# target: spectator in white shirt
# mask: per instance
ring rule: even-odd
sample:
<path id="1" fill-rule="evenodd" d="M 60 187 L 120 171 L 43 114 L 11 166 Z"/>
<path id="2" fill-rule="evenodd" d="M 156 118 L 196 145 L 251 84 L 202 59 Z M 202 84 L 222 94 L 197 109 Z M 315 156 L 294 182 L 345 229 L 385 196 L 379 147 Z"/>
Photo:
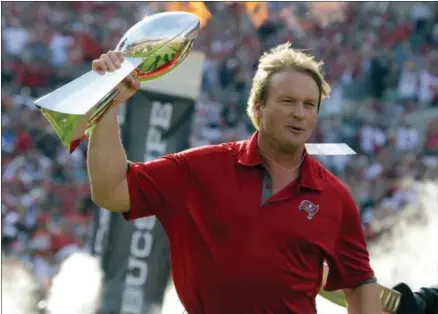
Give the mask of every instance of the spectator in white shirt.
<path id="1" fill-rule="evenodd" d="M 404 64 L 398 84 L 398 92 L 401 98 L 405 100 L 414 100 L 417 92 L 417 88 L 419 81 L 419 77 L 418 73 L 415 68 L 415 63 L 411 61 L 408 61 Z"/>
<path id="2" fill-rule="evenodd" d="M 369 155 L 374 155 L 376 149 L 383 146 L 386 142 L 386 136 L 384 132 L 378 127 L 367 124 L 362 127 L 360 133 L 360 142 L 361 150 L 365 153 Z"/>
<path id="3" fill-rule="evenodd" d="M 419 101 L 426 104 L 431 104 L 433 100 L 434 96 L 434 94 L 433 90 L 438 88 L 438 76 L 432 74 L 429 70 L 425 69 L 420 73 L 419 79 L 419 83 L 418 96 Z"/>
<path id="4" fill-rule="evenodd" d="M 2 31 L 2 36 L 5 43 L 5 50 L 10 54 L 16 56 L 20 55 L 24 48 L 27 44 L 29 40 L 29 32 L 23 28 L 18 18 L 12 18 L 10 21 L 10 25 L 6 26 Z"/>
<path id="5" fill-rule="evenodd" d="M 418 131 L 414 128 L 406 123 L 404 123 L 398 128 L 396 136 L 396 147 L 397 151 L 402 152 L 408 152 L 413 150 L 417 148 L 418 146 Z"/>

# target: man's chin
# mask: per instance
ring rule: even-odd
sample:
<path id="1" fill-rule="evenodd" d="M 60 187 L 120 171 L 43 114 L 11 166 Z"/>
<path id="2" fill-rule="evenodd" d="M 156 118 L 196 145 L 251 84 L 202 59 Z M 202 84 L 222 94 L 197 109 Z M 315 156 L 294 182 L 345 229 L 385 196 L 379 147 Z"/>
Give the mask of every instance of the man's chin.
<path id="1" fill-rule="evenodd" d="M 293 138 L 289 137 L 283 141 L 283 145 L 282 145 L 284 150 L 290 153 L 293 153 L 300 149 L 304 147 L 305 141 L 302 140 L 304 139 L 298 138 Z"/>

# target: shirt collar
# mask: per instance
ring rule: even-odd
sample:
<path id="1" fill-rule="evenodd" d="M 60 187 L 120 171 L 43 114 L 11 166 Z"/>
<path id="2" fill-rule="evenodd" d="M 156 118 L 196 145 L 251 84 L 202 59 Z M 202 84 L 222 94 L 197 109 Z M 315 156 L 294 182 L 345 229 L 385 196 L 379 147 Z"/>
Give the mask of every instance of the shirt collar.
<path id="1" fill-rule="evenodd" d="M 306 149 L 305 151 L 306 156 L 304 158 L 301 169 L 301 173 L 299 179 L 298 178 L 300 187 L 308 188 L 313 190 L 322 191 L 321 180 L 321 166 L 314 158 L 307 154 Z M 245 166 L 254 166 L 263 165 L 264 162 L 259 150 L 257 141 L 259 132 L 257 131 L 252 135 L 250 139 L 244 142 L 240 149 L 238 153 L 238 162 Z"/>

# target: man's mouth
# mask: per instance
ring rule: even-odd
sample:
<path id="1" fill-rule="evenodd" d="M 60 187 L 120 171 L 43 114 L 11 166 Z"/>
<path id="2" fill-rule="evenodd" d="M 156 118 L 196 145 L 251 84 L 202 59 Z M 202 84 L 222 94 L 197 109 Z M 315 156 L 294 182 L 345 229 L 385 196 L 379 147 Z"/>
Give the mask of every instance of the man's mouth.
<path id="1" fill-rule="evenodd" d="M 298 134 L 300 134 L 304 132 L 305 131 L 304 128 L 303 128 L 296 126 L 287 126 L 287 129 L 293 133 Z"/>

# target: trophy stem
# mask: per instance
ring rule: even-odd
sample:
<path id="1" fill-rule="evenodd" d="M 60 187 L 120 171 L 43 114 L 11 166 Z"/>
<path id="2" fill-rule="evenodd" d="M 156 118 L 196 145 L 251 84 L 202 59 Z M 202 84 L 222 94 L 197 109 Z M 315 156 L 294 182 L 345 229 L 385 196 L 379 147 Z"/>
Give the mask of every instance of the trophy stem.
<path id="1" fill-rule="evenodd" d="M 68 149 L 71 154 L 91 133 L 96 125 L 108 112 L 111 107 L 120 95 L 119 89 L 117 87 L 112 90 L 95 106 L 87 113 L 83 115 L 72 114 L 68 114 L 51 110 L 37 106 L 50 124 L 60 139 L 64 147 Z"/>
<path id="2" fill-rule="evenodd" d="M 109 110 L 114 103 L 118 98 L 120 96 L 120 92 L 118 88 L 116 87 L 103 98 L 96 106 L 93 110 L 93 112 L 90 117 L 88 121 L 87 130 L 86 128 L 85 132 L 87 135 L 91 134 L 92 128 L 93 130 L 95 126 L 103 117 Z"/>

